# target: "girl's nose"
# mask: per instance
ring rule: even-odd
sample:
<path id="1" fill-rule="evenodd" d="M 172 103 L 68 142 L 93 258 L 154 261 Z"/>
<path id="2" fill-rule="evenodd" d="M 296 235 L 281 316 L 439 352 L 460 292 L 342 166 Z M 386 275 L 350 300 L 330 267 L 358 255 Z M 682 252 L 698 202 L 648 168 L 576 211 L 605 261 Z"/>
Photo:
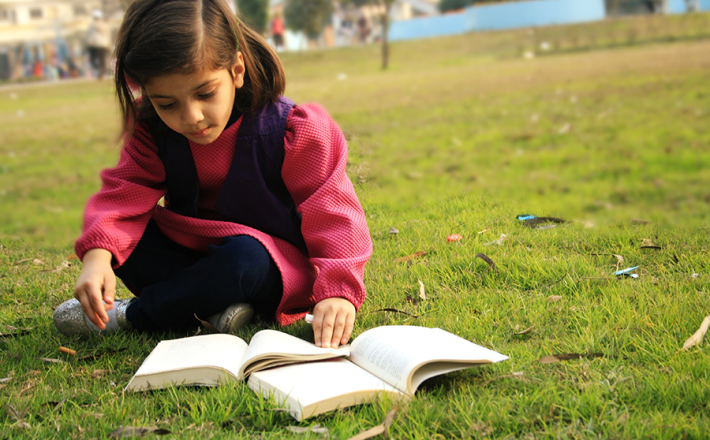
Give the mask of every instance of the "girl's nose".
<path id="1" fill-rule="evenodd" d="M 204 119 L 200 106 L 195 104 L 186 105 L 182 116 L 183 122 L 187 125 L 194 125 L 200 122 Z"/>

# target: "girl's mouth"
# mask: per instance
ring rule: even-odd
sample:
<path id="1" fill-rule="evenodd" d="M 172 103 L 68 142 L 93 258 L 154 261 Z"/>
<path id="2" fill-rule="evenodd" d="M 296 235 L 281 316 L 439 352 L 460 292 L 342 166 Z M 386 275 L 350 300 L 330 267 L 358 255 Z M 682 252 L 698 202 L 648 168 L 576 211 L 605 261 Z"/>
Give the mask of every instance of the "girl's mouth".
<path id="1" fill-rule="evenodd" d="M 205 137 L 209 132 L 210 128 L 208 127 L 198 131 L 190 133 L 193 138 L 198 138 Z"/>

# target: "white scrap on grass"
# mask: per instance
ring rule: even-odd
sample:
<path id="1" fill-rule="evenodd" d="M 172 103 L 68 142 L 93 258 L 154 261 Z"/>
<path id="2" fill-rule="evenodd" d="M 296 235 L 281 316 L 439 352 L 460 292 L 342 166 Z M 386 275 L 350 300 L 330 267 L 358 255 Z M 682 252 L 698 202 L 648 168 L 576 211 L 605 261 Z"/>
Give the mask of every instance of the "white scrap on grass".
<path id="1" fill-rule="evenodd" d="M 346 80 L 348 77 L 349 76 L 345 73 L 339 73 L 336 77 L 336 79 L 342 81 L 342 80 Z"/>
<path id="2" fill-rule="evenodd" d="M 16 93 L 10 93 L 10 99 L 15 100 L 19 97 L 18 96 Z"/>
<path id="3" fill-rule="evenodd" d="M 568 123 L 564 125 L 559 129 L 559 134 L 564 134 L 568 132 L 570 128 L 571 127 L 569 123 Z"/>
<path id="4" fill-rule="evenodd" d="M 530 120 L 530 122 L 534 123 L 538 122 L 539 118 L 539 116 L 536 112 L 535 114 L 531 115 Z"/>
<path id="5" fill-rule="evenodd" d="M 491 245 L 493 244 L 500 245 L 505 241 L 507 237 L 506 234 L 501 234 L 499 239 L 489 243 L 485 243 L 484 245 Z"/>
<path id="6" fill-rule="evenodd" d="M 526 59 L 534 59 L 535 57 L 535 53 L 532 51 L 524 51 L 522 55 L 523 58 Z"/>
<path id="7" fill-rule="evenodd" d="M 551 46 L 549 42 L 545 41 L 544 41 L 540 43 L 540 49 L 543 51 L 547 51 L 551 49 Z"/>
<path id="8" fill-rule="evenodd" d="M 16 114 L 17 114 L 18 117 L 23 117 L 25 114 L 24 110 L 18 110 Z"/>

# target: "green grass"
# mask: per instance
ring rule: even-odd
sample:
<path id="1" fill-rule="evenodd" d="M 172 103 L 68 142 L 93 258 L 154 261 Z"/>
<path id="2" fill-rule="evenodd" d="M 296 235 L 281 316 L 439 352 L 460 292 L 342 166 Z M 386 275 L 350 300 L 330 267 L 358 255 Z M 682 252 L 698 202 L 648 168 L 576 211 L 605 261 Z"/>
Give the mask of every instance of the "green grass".
<path id="1" fill-rule="evenodd" d="M 401 408 L 389 434 L 394 438 L 706 438 L 710 425 L 709 342 L 684 352 L 679 349 L 710 312 L 708 236 L 710 229 L 710 63 L 707 40 L 667 43 L 650 37 L 651 44 L 603 45 L 604 50 L 563 50 L 530 61 L 520 58 L 521 32 L 482 34 L 394 44 L 391 70 L 380 72 L 376 46 L 283 56 L 289 78 L 287 95 L 298 102 L 321 102 L 342 126 L 350 143 L 349 173 L 365 209 L 374 243 L 374 254 L 366 270 L 367 299 L 356 322 L 356 334 L 378 325 L 403 324 L 440 327 L 510 356 L 507 362 L 427 380 L 407 407 Z M 168 438 L 305 438 L 286 429 L 297 423 L 239 383 L 215 389 L 180 389 L 129 395 L 121 390 L 159 339 L 181 335 L 111 335 L 82 340 L 60 336 L 51 322 L 52 309 L 70 296 L 81 264 L 71 258 L 85 200 L 99 188 L 98 171 L 116 162 L 118 118 L 109 83 L 90 82 L 0 91 L 0 333 L 30 329 L 24 336 L 0 336 L 0 380 L 0 405 L 12 405 L 29 427 L 17 423 L 7 408 L 0 414 L 0 438 L 104 438 L 119 425 L 156 426 L 173 432 Z M 327 426 L 331 438 L 347 438 L 382 422 L 394 403 L 385 401 L 319 416 L 302 424 Z M 548 231 L 525 228 L 514 217 L 522 213 L 561 217 L 571 221 Z M 602 357 L 542 365 L 536 359 L 554 353 L 603 353 Z M 638 265 L 640 279 L 614 279 L 615 269 Z M 653 22 L 653 29 L 679 29 L 676 16 Z M 413 306 L 406 295 L 417 296 L 420 280 L 426 285 L 428 299 Z M 392 260 L 422 250 L 428 254 L 409 265 Z M 283 330 L 312 339 L 304 323 Z M 266 324 L 258 323 L 239 333 L 247 339 Z M 475 254 L 486 253 L 497 265 L 495 272 Z M 57 352 L 60 344 L 76 349 L 76 358 Z M 378 312 L 392 307 L 418 316 Z M 445 240 L 452 232 L 465 237 L 455 244 Z M 640 249 L 645 238 L 663 248 Z M 638 22 L 614 21 L 606 26 L 631 26 Z M 509 238 L 500 245 L 487 245 L 502 234 Z M 64 364 L 43 362 L 40 358 L 63 359 Z M 567 29 L 581 34 L 592 25 Z M 53 273 L 66 260 L 74 265 Z M 558 27 L 536 32 L 561 32 Z"/>

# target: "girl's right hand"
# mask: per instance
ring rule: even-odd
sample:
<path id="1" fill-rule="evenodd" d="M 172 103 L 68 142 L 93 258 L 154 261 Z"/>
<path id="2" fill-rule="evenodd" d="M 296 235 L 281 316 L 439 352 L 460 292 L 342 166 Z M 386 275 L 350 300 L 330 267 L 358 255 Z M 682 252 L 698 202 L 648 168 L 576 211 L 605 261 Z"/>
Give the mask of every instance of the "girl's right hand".
<path id="1" fill-rule="evenodd" d="M 112 309 L 115 295 L 116 278 L 111 266 L 112 254 L 107 249 L 90 249 L 84 256 L 82 270 L 75 287 L 74 296 L 81 304 L 87 318 L 100 329 L 104 330 L 109 319 L 106 311 Z"/>

